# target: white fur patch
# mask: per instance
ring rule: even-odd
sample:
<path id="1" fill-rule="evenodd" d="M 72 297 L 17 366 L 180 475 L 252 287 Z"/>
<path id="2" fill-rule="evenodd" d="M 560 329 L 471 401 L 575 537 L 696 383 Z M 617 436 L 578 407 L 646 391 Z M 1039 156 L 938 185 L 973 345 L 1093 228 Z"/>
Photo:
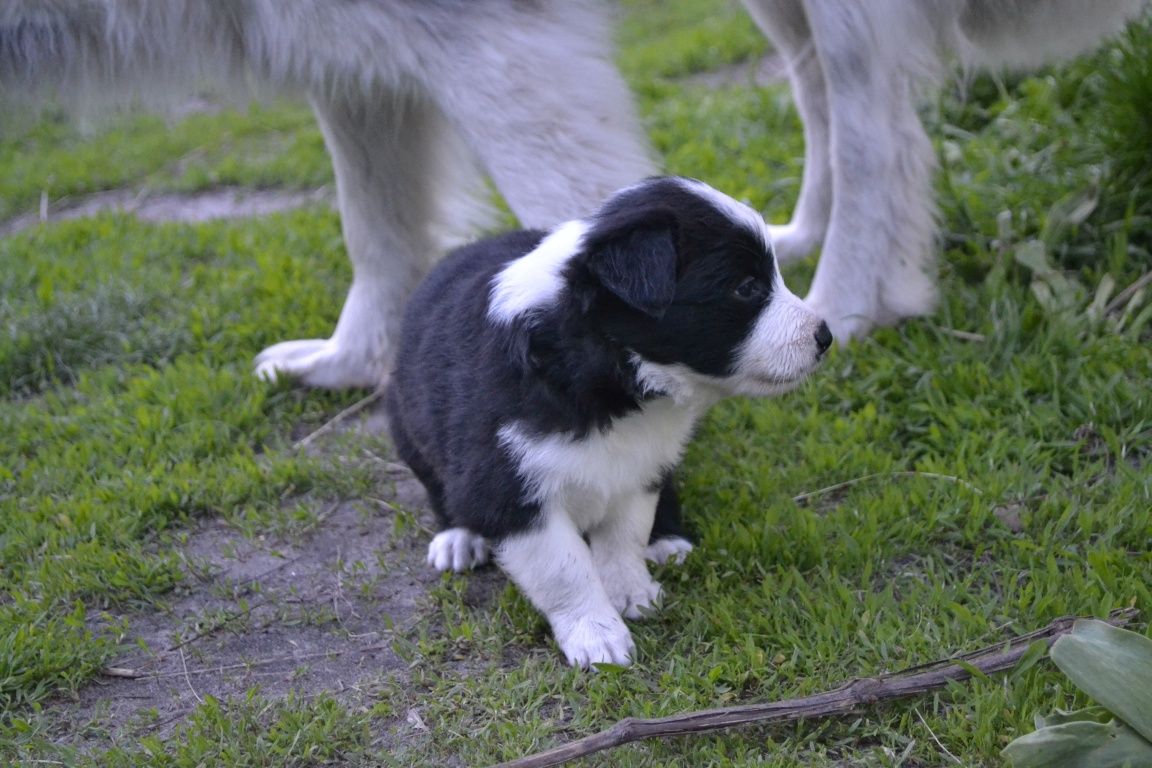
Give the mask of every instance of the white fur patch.
<path id="1" fill-rule="evenodd" d="M 765 247 L 771 250 L 771 241 L 768 228 L 761 215 L 744 203 L 740 202 L 702 182 L 692 178 L 680 178 L 676 180 L 687 190 L 706 200 L 717 209 L 722 212 L 734 223 L 760 238 Z"/>
<path id="2" fill-rule="evenodd" d="M 581 531 L 587 531 L 601 521 L 608 502 L 618 497 L 635 493 L 655 482 L 665 470 L 677 463 L 694 424 L 704 407 L 677 403 L 662 397 L 644 404 L 642 409 L 614 421 L 609 429 L 576 440 L 567 434 L 530 435 L 517 423 L 504 424 L 499 431 L 500 442 L 517 462 L 519 473 L 527 482 L 536 500 L 561 499 Z"/>
<path id="3" fill-rule="evenodd" d="M 437 534 L 429 545 L 427 561 L 430 566 L 441 572 L 449 570 L 463 572 L 486 564 L 490 556 L 489 545 L 484 538 L 465 528 L 457 527 L 445 530 Z"/>
<path id="4" fill-rule="evenodd" d="M 734 394 L 754 396 L 769 396 L 781 394 L 792 389 L 807 377 L 820 363 L 820 350 L 815 337 L 823 320 L 807 304 L 786 288 L 777 268 L 775 275 L 772 296 L 738 353 L 734 375 L 729 379 Z"/>
<path id="5" fill-rule="evenodd" d="M 505 539 L 500 543 L 497 554 L 500 565 L 550 623 L 555 638 L 570 665 L 586 668 L 597 663 L 629 664 L 634 651 L 632 637 L 620 614 L 613 605 L 596 569 L 590 550 L 564 509 L 548 503 L 542 511 L 541 525 Z"/>
<path id="6" fill-rule="evenodd" d="M 581 240 L 588 229 L 588 224 L 581 220 L 566 222 L 551 233 L 532 251 L 508 264 L 493 280 L 488 315 L 490 320 L 498 324 L 507 324 L 534 309 L 554 302 L 564 286 L 561 274 L 568 261 L 578 252 Z"/>

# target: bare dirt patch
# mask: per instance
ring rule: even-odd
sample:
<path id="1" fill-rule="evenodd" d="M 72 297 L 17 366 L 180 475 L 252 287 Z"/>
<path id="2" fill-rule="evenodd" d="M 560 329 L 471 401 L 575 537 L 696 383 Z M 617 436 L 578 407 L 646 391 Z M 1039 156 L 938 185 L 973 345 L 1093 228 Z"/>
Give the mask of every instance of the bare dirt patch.
<path id="1" fill-rule="evenodd" d="M 75 198 L 66 198 L 50 205 L 44 200 L 38 211 L 22 214 L 0 224 L 0 237 L 8 236 L 45 222 L 79 219 L 110 211 L 128 213 L 147 221 L 172 221 L 197 222 L 223 218 L 243 218 L 270 214 L 316 204 L 333 205 L 334 195 L 329 187 L 300 191 L 225 187 L 196 193 L 160 193 L 134 189 L 115 189 Z"/>
<path id="2" fill-rule="evenodd" d="M 168 738 L 206 696 L 224 700 L 241 697 L 254 688 L 268 700 L 294 694 L 303 699 L 326 692 L 351 707 L 372 705 L 373 692 L 385 679 L 405 683 L 410 667 L 394 641 L 410 638 L 421 621 L 436 623 L 427 593 L 441 577 L 424 563 L 429 534 L 420 527 L 398 523 L 399 509 L 428 510 L 423 489 L 411 475 L 398 470 L 393 487 L 378 488 L 378 500 L 351 500 L 316 509 L 316 521 L 290 540 L 271 536 L 246 537 L 221 520 L 205 520 L 188 533 L 180 551 L 188 576 L 160 611 L 130 613 L 109 618 L 126 622 L 125 653 L 109 663 L 104 675 L 80 690 L 75 700 L 57 699 L 46 707 L 60 743 L 91 752 L 118 746 L 133 747 L 143 735 Z M 491 568 L 468 575 L 470 603 L 487 604 L 504 586 L 503 576 Z M 421 737 L 419 721 L 398 725 L 386 738 L 391 742 Z M 366 414 L 352 429 L 373 433 L 383 427 L 379 412 Z M 431 525 L 430 511 L 421 515 L 420 526 Z"/>

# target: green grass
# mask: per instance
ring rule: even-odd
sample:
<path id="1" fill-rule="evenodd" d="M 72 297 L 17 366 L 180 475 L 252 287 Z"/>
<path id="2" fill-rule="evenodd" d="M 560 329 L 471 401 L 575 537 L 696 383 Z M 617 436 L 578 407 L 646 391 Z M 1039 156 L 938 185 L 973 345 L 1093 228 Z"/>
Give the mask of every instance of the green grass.
<path id="1" fill-rule="evenodd" d="M 19 139 L 0 144 L 0 166 L 6 171 L 0 178 L 0 220 L 34 207 L 44 193 L 51 200 L 126 186 L 187 192 L 225 185 L 306 188 L 331 181 L 331 172 L 320 133 L 307 111 L 289 103 L 254 107 L 245 112 L 229 109 L 213 114 L 195 114 L 177 122 L 145 114 L 107 119 L 95 128 L 79 129 L 61 113 L 31 127 L 12 126 Z"/>
<path id="2" fill-rule="evenodd" d="M 490 605 L 467 599 L 467 577 L 442 580 L 413 626 L 394 637 L 410 668 L 405 679 L 369 676 L 370 706 L 351 707 L 332 697 L 204 701 L 172 738 L 79 755 L 59 735 L 56 711 L 131 639 L 116 616 L 156 612 L 182 580 L 179 535 L 200 518 L 222 518 L 241 532 L 286 534 L 315 520 L 299 509 L 372 494 L 365 473 L 333 456 L 303 457 L 290 443 L 357 398 L 255 382 L 249 362 L 269 342 L 329 333 L 350 277 L 335 215 L 321 208 L 228 224 L 156 225 L 120 216 L 53 224 L 0 240 L 0 592 L 0 761 L 137 766 L 491 763 L 606 727 L 618 719 L 802 695 L 974 648 L 1070 613 L 1100 615 L 1123 605 L 1152 611 L 1152 314 L 1146 293 L 1103 317 L 1098 309 L 1151 268 L 1146 115 L 1152 113 L 1147 25 L 1091 59 L 1029 77 L 977 80 L 965 94 L 947 93 L 925 111 L 941 156 L 940 199 L 946 247 L 940 312 L 837 351 L 810 385 L 783 400 L 723 403 L 704 422 L 679 475 L 689 522 L 700 539 L 685 565 L 660 569 L 667 594 L 662 613 L 633 627 L 639 650 L 635 667 L 590 675 L 564 668 L 541 619 L 510 586 Z M 621 34 L 621 61 L 669 171 L 698 176 L 784 220 L 799 184 L 800 129 L 783 88 L 703 87 L 681 76 L 758 56 L 766 46 L 739 8 L 722 0 L 685 6 L 629 0 Z M 115 187 L 196 190 L 223 184 L 309 188 L 330 178 L 319 136 L 304 108 L 280 105 L 169 121 L 135 115 L 83 132 L 56 118 L 10 134 L 0 144 L 0 215 L 34 209 L 43 190 L 53 198 Z M 636 745 L 590 760 L 589 765 L 927 766 L 947 764 L 944 747 L 967 765 L 997 765 L 999 748 L 1031 726 L 1032 713 L 1084 701 L 1058 672 L 1043 663 L 1020 675 L 977 681 L 849 718 Z M 413 729 L 405 719 L 415 709 L 430 730 Z M 801 289 L 811 265 L 788 273 Z M 1054 270 L 1036 268 L 1038 252 Z"/>

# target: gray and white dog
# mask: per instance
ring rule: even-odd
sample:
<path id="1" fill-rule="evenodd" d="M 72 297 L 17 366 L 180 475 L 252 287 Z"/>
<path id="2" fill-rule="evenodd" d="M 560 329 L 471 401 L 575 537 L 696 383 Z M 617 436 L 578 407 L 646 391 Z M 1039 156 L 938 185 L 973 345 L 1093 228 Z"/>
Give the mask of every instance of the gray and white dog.
<path id="1" fill-rule="evenodd" d="M 332 338 L 280 342 L 257 357 L 258 374 L 286 374 L 323 387 L 375 386 L 387 375 L 404 300 L 446 245 L 471 219 L 482 173 L 486 171 L 524 227 L 535 228 L 586 215 L 610 192 L 657 172 L 629 95 L 611 60 L 609 8 L 599 0 L 5 0 L 0 5 L 0 110 L 57 92 L 65 103 L 103 104 L 139 95 L 176 98 L 209 79 L 237 85 L 252 81 L 308 96 L 333 159 L 346 246 L 354 268 L 353 283 Z M 807 301 L 842 342 L 880 325 L 931 312 L 936 300 L 932 146 L 915 111 L 918 92 L 939 81 L 950 65 L 1030 66 L 1084 51 L 1138 12 L 1144 0 L 743 0 L 786 60 L 807 143 L 799 202 L 790 223 L 769 229 L 781 264 L 823 249 Z"/>
<path id="2" fill-rule="evenodd" d="M 57 95 L 63 104 L 103 105 L 138 98 L 177 101 L 208 81 L 241 87 L 248 83 L 307 96 L 319 121 L 334 167 L 343 230 L 355 277 L 332 338 L 286 341 L 264 350 L 257 358 L 258 374 L 288 374 L 310 385 L 335 388 L 378 385 L 386 375 L 404 301 L 453 236 L 475 220 L 474 192 L 483 193 L 482 171 L 488 174 L 524 227 L 542 227 L 590 213 L 607 194 L 656 171 L 625 85 L 612 63 L 608 9 L 596 0 L 151 0 L 4 0 L 0 5 L 0 110 Z"/>

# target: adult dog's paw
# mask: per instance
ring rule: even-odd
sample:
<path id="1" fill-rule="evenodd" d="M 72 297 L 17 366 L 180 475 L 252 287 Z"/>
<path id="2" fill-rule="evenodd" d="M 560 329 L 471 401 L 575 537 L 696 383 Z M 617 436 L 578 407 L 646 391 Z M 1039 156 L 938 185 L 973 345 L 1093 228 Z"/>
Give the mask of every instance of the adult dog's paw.
<path id="1" fill-rule="evenodd" d="M 819 247 L 824 234 L 823 230 L 802 226 L 794 221 L 784 225 L 768 225 L 769 236 L 773 246 L 773 252 L 779 264 L 784 265 L 801 260 L 811 255 Z"/>
<path id="2" fill-rule="evenodd" d="M 255 358 L 255 373 L 259 378 L 269 381 L 275 381 L 282 377 L 295 379 L 308 386 L 331 389 L 374 388 L 381 386 L 386 378 L 379 355 L 339 345 L 332 339 L 307 339 L 282 342 L 266 348 Z"/>
<path id="3" fill-rule="evenodd" d="M 429 545 L 427 563 L 440 572 L 449 570 L 462 572 L 487 564 L 491 553 L 489 545 L 483 537 L 465 528 L 459 527 L 448 529 L 437 534 Z"/>

